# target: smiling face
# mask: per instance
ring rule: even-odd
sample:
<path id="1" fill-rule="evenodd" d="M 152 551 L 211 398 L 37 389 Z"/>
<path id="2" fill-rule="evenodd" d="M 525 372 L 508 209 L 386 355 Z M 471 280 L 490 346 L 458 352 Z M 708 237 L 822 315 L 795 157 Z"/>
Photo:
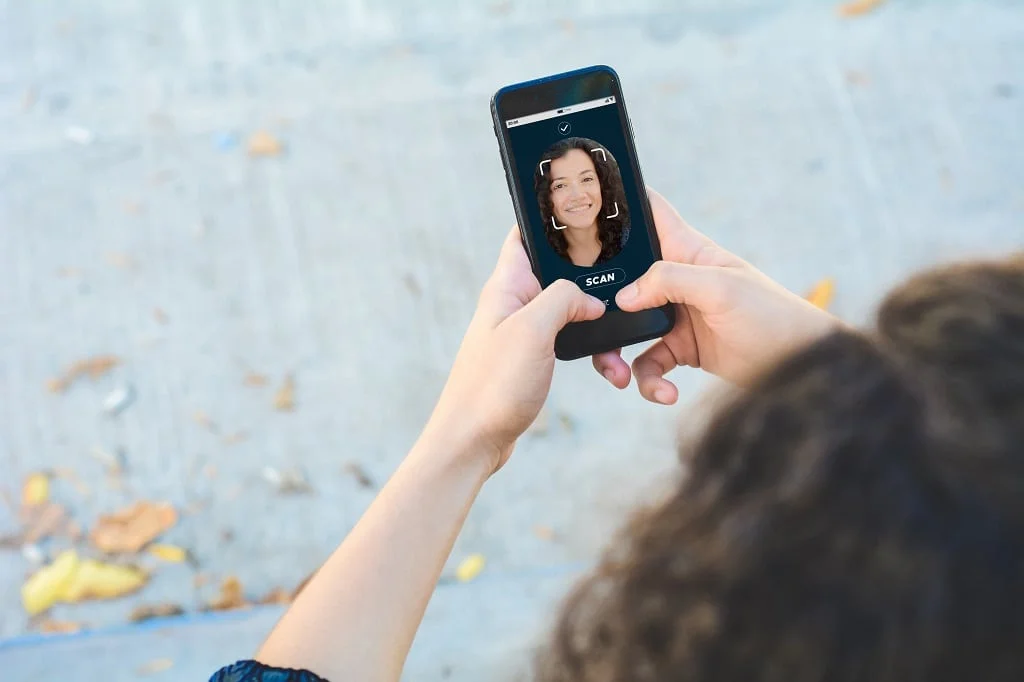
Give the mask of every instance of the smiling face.
<path id="1" fill-rule="evenodd" d="M 575 229 L 585 229 L 597 226 L 597 218 L 602 207 L 601 187 L 591 155 L 579 149 L 571 149 L 565 155 L 550 162 L 550 192 L 554 217 L 559 226 L 565 226 Z"/>

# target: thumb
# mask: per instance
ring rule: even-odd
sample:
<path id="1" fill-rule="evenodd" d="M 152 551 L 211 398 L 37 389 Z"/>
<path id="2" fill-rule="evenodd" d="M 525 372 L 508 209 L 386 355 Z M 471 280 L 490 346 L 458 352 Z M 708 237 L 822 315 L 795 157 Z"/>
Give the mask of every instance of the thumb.
<path id="1" fill-rule="evenodd" d="M 670 303 L 688 305 L 704 312 L 712 312 L 721 307 L 727 299 L 727 290 L 737 273 L 732 269 L 715 266 L 699 266 L 666 261 L 656 261 L 644 275 L 618 292 L 616 302 L 624 311 L 633 311 L 654 308 Z"/>
<path id="2" fill-rule="evenodd" d="M 560 279 L 548 286 L 530 302 L 510 318 L 520 318 L 552 339 L 567 323 L 598 319 L 604 314 L 606 307 L 602 301 L 581 291 L 576 284 L 568 280 Z"/>

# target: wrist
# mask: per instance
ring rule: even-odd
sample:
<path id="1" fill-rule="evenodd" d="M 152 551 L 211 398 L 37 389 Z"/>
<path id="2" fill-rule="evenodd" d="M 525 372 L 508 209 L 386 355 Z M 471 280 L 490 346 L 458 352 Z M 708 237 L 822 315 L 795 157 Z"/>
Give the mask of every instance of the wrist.
<path id="1" fill-rule="evenodd" d="M 414 455 L 428 458 L 433 461 L 465 471 L 471 475 L 479 475 L 483 482 L 496 468 L 501 459 L 501 448 L 494 444 L 481 430 L 474 427 L 464 419 L 451 419 L 435 414 L 429 420 L 413 448 Z"/>

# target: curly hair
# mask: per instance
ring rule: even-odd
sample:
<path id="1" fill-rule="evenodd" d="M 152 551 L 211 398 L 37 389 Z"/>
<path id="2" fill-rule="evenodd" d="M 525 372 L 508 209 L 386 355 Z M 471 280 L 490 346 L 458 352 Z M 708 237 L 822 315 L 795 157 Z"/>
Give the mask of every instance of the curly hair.
<path id="1" fill-rule="evenodd" d="M 601 244 L 600 254 L 595 264 L 607 261 L 619 253 L 628 238 L 630 225 L 629 214 L 622 177 L 614 156 L 602 145 L 591 139 L 580 137 L 570 137 L 559 141 L 546 150 L 534 171 L 534 186 L 547 240 L 558 255 L 568 260 L 568 242 L 561 230 L 555 230 L 552 224 L 553 208 L 549 175 L 541 171 L 543 162 L 558 159 L 574 149 L 585 151 L 593 160 L 601 189 L 603 207 L 618 205 L 618 215 L 613 218 L 607 218 L 604 209 L 598 217 L 598 233 Z M 596 148 L 604 150 L 605 154 L 595 154 L 590 151 Z"/>
<path id="2" fill-rule="evenodd" d="M 1008 262 L 958 266 L 920 275 L 891 294 L 879 311 L 876 332 L 839 331 L 816 342 L 771 369 L 715 416 L 703 437 L 682 453 L 690 471 L 667 500 L 635 517 L 593 575 L 580 584 L 566 604 L 551 643 L 538 659 L 537 678 L 543 682 L 1002 682 L 1024 680 L 1024 356 L 1024 257 Z"/>

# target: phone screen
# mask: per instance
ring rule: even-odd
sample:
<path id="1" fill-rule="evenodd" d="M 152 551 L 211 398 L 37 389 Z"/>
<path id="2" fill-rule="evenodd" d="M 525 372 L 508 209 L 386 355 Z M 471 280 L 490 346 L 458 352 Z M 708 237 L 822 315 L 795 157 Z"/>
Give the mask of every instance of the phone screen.
<path id="1" fill-rule="evenodd" d="M 555 352 L 560 359 L 574 359 L 665 335 L 676 320 L 671 306 L 634 312 L 619 310 L 614 297 L 622 287 L 642 276 L 661 254 L 617 74 L 608 66 L 595 66 L 501 88 L 490 103 L 495 133 L 524 242 L 538 279 L 544 287 L 559 279 L 574 281 L 581 289 L 605 302 L 608 310 L 599 320 L 568 324 L 556 337 Z"/>
<path id="2" fill-rule="evenodd" d="M 502 120 L 507 136 L 510 155 L 523 197 L 524 212 L 543 286 L 559 278 L 574 280 L 579 287 L 614 308 L 614 295 L 623 286 L 643 274 L 656 259 L 649 235 L 651 227 L 642 208 L 638 169 L 626 143 L 628 127 L 618 96 L 610 95 Z"/>

